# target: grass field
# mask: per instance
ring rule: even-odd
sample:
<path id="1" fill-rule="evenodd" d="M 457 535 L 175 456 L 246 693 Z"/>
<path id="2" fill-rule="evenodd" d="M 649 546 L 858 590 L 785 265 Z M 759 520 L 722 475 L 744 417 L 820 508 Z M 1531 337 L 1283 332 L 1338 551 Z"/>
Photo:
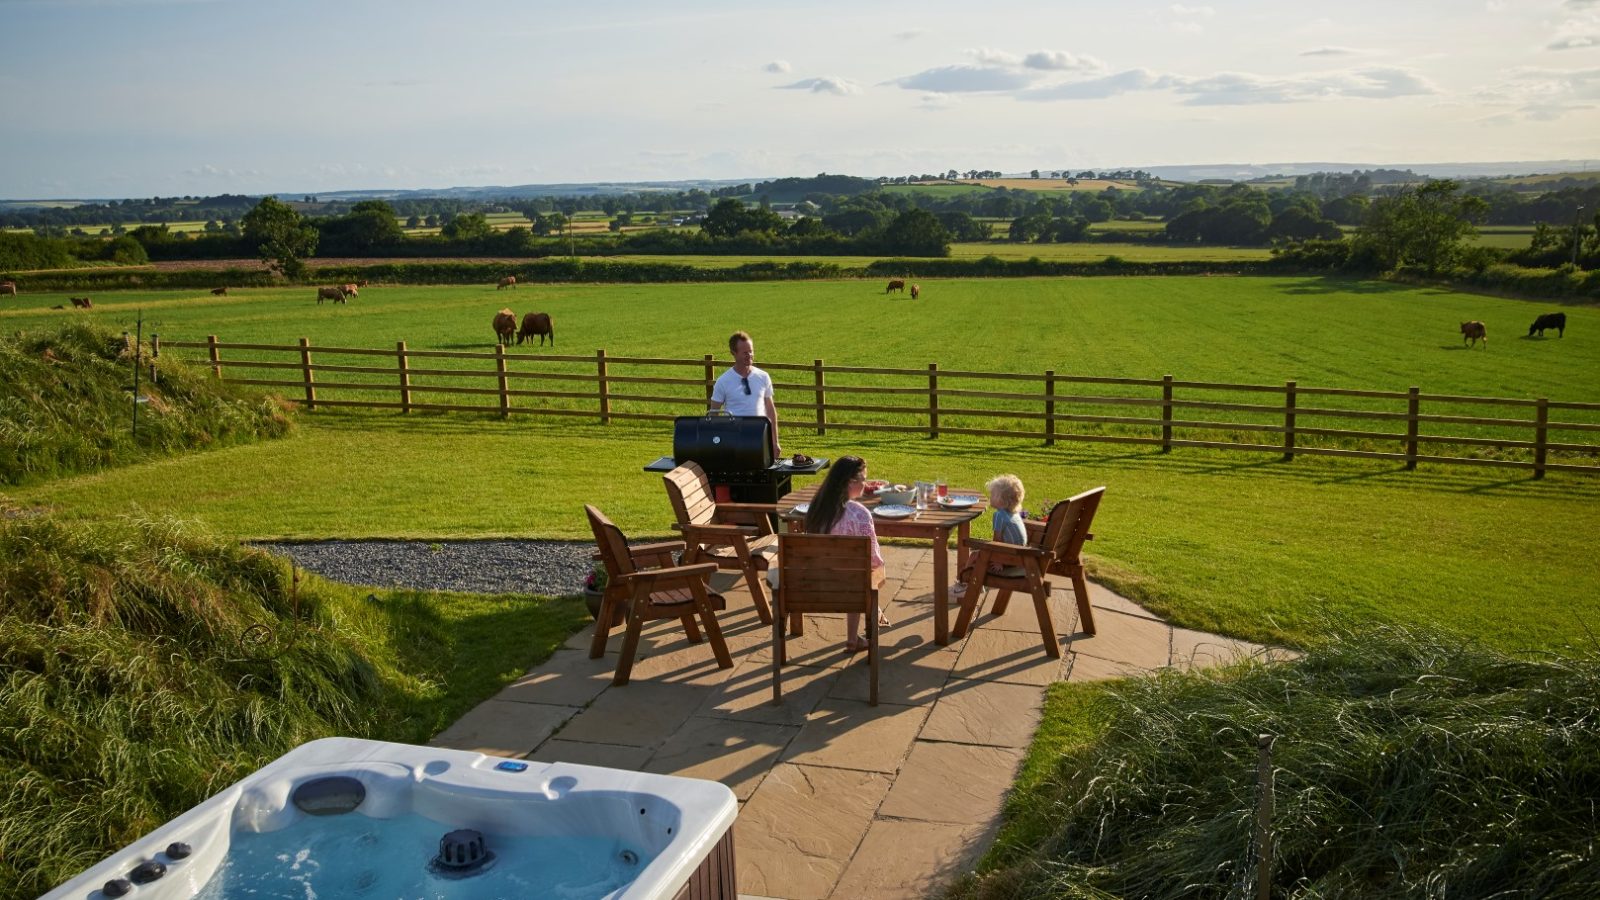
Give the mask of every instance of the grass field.
<path id="1" fill-rule="evenodd" d="M 489 348 L 492 311 L 503 305 L 552 312 L 563 352 L 723 358 L 727 331 L 740 326 L 757 335 L 758 361 L 915 366 L 1146 376 L 1387 388 L 1418 384 L 1431 391 L 1600 400 L 1592 374 L 1600 363 L 1600 310 L 1572 307 L 1564 341 L 1514 339 L 1542 305 L 1390 284 L 1297 278 L 1128 278 L 929 282 L 917 307 L 860 282 L 652 286 L 524 286 L 513 295 L 488 288 L 371 288 L 348 307 L 317 306 L 300 290 L 241 291 L 223 300 L 180 293 L 103 295 L 92 313 L 115 327 L 143 308 L 147 326 L 170 340 L 215 333 L 230 341 L 291 342 L 303 334 L 324 345 Z M 1581 639 L 1600 609 L 1600 570 L 1590 564 L 1589 539 L 1599 521 L 1600 479 L 1559 473 L 1537 483 L 1520 472 L 1429 467 L 1407 473 L 1392 463 L 1309 459 L 1283 465 L 1275 456 L 1067 444 L 1049 447 L 1027 439 L 913 438 L 833 431 L 821 438 L 786 418 L 784 448 L 828 456 L 862 452 L 878 474 L 903 479 L 941 475 L 973 487 L 999 470 L 1021 474 L 1033 503 L 1105 483 L 1109 489 L 1093 547 L 1100 577 L 1188 626 L 1256 638 L 1305 640 L 1325 616 L 1439 623 L 1517 651 Z M 671 447 L 667 425 L 489 418 L 472 415 L 318 414 L 304 415 L 296 437 L 149 464 L 15 492 L 15 499 L 94 519 L 134 509 L 196 516 L 228 534 L 245 537 L 534 535 L 584 537 L 581 503 L 597 500 L 627 531 L 642 536 L 668 534 L 663 489 L 639 467 Z M 0 328 L 26 328 L 68 315 L 37 308 L 52 299 L 26 296 L 30 308 L 0 311 Z M 1461 352 L 1455 322 L 1484 319 L 1497 340 L 1491 351 Z M 990 314 L 985 328 L 969 324 L 977 308 Z"/>

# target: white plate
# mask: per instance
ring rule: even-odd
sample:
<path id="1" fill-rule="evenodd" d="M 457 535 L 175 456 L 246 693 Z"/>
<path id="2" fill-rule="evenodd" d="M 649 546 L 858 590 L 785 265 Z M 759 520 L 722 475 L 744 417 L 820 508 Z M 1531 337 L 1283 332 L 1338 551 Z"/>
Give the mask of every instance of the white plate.
<path id="1" fill-rule="evenodd" d="M 965 508 L 977 505 L 980 499 L 975 496 L 950 496 L 938 501 L 944 506 L 952 508 Z"/>
<path id="2" fill-rule="evenodd" d="M 916 513 L 915 507 L 906 505 L 880 505 L 873 510 L 874 514 L 882 518 L 891 519 L 898 519 L 910 517 Z"/>
<path id="3" fill-rule="evenodd" d="M 809 510 L 809 502 L 804 502 L 797 504 L 793 507 L 792 512 L 796 514 L 803 515 L 807 514 Z"/>

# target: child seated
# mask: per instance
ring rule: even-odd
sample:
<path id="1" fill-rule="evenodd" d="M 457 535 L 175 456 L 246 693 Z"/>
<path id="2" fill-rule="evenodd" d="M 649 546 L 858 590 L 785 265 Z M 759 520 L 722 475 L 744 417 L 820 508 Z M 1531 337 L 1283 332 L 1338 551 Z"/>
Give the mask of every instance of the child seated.
<path id="1" fill-rule="evenodd" d="M 1019 478 L 1011 474 L 1003 474 L 993 478 L 985 485 L 992 510 L 993 541 L 1021 545 L 1028 545 L 1027 533 L 1021 511 L 1025 490 Z M 958 583 L 951 591 L 958 598 L 964 596 L 967 584 L 973 574 L 972 567 L 976 564 L 974 559 L 958 574 Z M 1025 570 L 1020 566 L 991 563 L 987 569 L 992 573 L 1015 577 L 1024 574 Z"/>

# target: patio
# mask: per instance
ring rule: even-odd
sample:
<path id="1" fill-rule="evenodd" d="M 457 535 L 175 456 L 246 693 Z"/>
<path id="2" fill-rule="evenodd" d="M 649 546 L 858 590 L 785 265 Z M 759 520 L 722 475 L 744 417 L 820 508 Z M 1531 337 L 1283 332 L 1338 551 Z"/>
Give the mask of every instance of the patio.
<path id="1" fill-rule="evenodd" d="M 742 803 L 735 835 L 740 896 L 797 899 L 926 897 L 975 863 L 994 836 L 1002 802 L 1038 721 L 1044 687 L 1053 682 L 1106 679 L 1171 666 L 1205 666 L 1267 651 L 1257 645 L 1170 626 L 1126 599 L 1090 583 L 1098 636 L 1076 633 L 1077 616 L 1070 591 L 1058 586 L 1051 599 L 1063 654 L 1059 661 L 1043 654 L 1031 603 L 1022 598 L 996 619 L 981 605 L 971 634 L 942 648 L 932 641 L 933 550 L 885 544 L 888 579 L 880 592 L 891 625 L 883 629 L 879 706 L 869 706 L 866 654 L 845 655 L 843 616 L 809 616 L 804 636 L 790 639 L 782 705 L 772 706 L 771 627 L 760 624 L 738 573 L 718 573 L 711 585 L 728 599 L 728 611 L 719 617 L 735 666 L 719 670 L 707 644 L 690 645 L 676 620 L 647 622 L 629 685 L 611 686 L 622 634 L 615 630 L 604 659 L 588 659 L 590 628 L 574 636 L 550 659 L 436 736 L 435 745 L 542 761 L 560 761 L 721 780 Z"/>

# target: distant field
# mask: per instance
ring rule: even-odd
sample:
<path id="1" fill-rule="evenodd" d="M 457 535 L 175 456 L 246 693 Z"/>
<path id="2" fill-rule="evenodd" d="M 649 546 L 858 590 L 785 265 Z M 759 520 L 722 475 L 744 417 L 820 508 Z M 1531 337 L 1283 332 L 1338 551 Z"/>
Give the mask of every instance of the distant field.
<path id="1" fill-rule="evenodd" d="M 952 181 L 943 180 L 890 185 L 885 185 L 884 190 L 891 192 L 927 192 L 942 196 L 954 196 L 993 188 L 1055 192 L 1100 192 L 1109 187 L 1136 191 L 1141 189 L 1134 181 L 1087 179 L 1072 183 L 1067 179 L 1041 178 L 1000 178 Z"/>
<path id="2" fill-rule="evenodd" d="M 1026 259 L 1034 257 L 1049 261 L 1075 261 L 1096 262 L 1112 255 L 1131 261 L 1145 262 L 1158 261 L 1200 261 L 1213 262 L 1270 259 L 1271 255 L 1268 248 L 1152 244 L 1103 243 L 1032 243 L 986 242 L 951 244 L 952 258 L 980 258 L 989 254 L 1004 259 Z"/>

